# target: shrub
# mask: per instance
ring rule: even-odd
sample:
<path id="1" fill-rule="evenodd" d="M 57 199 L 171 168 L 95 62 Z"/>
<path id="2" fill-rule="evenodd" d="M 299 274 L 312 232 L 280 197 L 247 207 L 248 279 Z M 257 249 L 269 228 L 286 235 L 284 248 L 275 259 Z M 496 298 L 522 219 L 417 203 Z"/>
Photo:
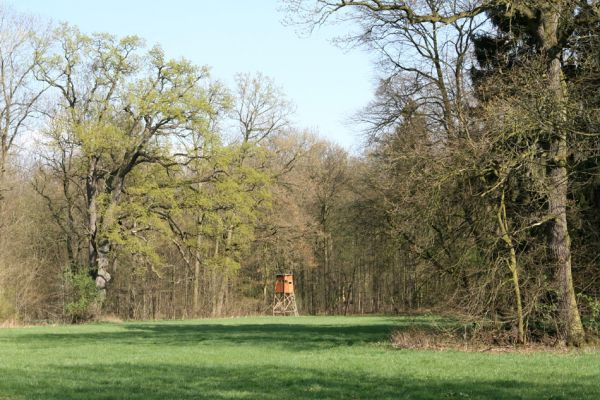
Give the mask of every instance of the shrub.
<path id="1" fill-rule="evenodd" d="M 580 293 L 578 296 L 579 303 L 582 309 L 582 317 L 585 328 L 588 334 L 599 336 L 600 334 L 600 299 L 595 297 Z"/>
<path id="2" fill-rule="evenodd" d="M 65 274 L 65 284 L 68 302 L 65 305 L 65 314 L 68 319 L 75 323 L 85 321 L 93 318 L 99 294 L 94 281 L 90 277 L 85 269 L 80 269 L 75 272 L 68 270 Z"/>

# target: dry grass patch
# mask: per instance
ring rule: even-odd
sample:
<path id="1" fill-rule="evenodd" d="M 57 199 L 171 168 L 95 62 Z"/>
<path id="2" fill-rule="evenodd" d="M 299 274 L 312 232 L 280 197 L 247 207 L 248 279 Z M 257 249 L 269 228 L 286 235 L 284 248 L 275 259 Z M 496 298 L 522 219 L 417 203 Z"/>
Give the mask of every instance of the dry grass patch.
<path id="1" fill-rule="evenodd" d="M 547 352 L 556 353 L 567 353 L 573 351 L 589 350 L 598 351 L 600 347 L 598 343 L 590 343 L 582 349 L 575 349 L 567 347 L 564 342 L 539 342 L 523 344 L 517 344 L 512 337 L 509 332 L 502 332 L 483 330 L 470 335 L 456 330 L 429 330 L 416 328 L 398 331 L 392 335 L 391 340 L 393 347 L 399 349 L 418 349 L 439 351 L 450 350 L 455 350 L 467 352 L 479 352 L 502 353 L 512 352 L 519 353 Z"/>
<path id="2" fill-rule="evenodd" d="M 14 319 L 6 319 L 8 320 L 0 321 L 0 328 L 9 328 L 22 327 L 23 325 L 21 322 Z"/>
<path id="3" fill-rule="evenodd" d="M 94 319 L 94 321 L 104 323 L 114 323 L 118 324 L 123 323 L 122 319 L 115 315 L 109 314 L 111 315 L 101 315 Z"/>

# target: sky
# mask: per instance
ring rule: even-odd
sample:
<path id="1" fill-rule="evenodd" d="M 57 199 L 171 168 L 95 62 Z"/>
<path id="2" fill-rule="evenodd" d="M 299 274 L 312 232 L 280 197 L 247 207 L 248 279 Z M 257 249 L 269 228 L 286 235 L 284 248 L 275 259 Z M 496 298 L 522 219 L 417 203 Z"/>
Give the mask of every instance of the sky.
<path id="1" fill-rule="evenodd" d="M 281 21 L 284 17 L 279 0 L 230 0 L 226 1 L 204 0 L 101 0 L 13 0 L 10 4 L 14 9 L 57 22 L 66 22 L 76 25 L 85 33 L 106 32 L 121 36 L 134 34 L 144 38 L 149 46 L 160 44 L 168 56 L 175 58 L 185 57 L 197 64 L 211 66 L 211 75 L 232 87 L 235 73 L 261 73 L 272 78 L 296 107 L 294 122 L 297 127 L 310 130 L 352 151 L 358 151 L 362 140 L 360 127 L 350 122 L 351 117 L 368 103 L 374 91 L 374 79 L 372 56 L 361 49 L 342 49 L 330 42 L 337 36 L 343 35 L 348 26 L 325 26 L 309 35 L 299 35 L 296 27 L 283 25 Z"/>

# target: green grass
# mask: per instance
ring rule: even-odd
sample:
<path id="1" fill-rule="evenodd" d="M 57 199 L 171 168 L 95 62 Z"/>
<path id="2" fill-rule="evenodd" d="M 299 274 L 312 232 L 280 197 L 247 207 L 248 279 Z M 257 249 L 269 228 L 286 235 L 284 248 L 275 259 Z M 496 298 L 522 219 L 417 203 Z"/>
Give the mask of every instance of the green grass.
<path id="1" fill-rule="evenodd" d="M 431 317 L 274 317 L 252 318 L 43 327 L 0 330 L 0 399 L 357 399 L 600 399 L 600 354 L 596 352 L 515 354 L 500 354 L 396 350 L 388 344 L 391 331 L 417 325 L 428 325 L 441 322 Z"/>

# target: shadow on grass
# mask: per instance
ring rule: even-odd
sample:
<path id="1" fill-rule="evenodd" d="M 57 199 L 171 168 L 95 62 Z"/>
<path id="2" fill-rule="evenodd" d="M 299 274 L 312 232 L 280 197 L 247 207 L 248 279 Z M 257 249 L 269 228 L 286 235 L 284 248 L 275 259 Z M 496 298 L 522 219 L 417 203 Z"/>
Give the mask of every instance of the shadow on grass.
<path id="1" fill-rule="evenodd" d="M 357 365 L 341 365 L 340 354 L 352 353 L 351 348 L 327 356 L 327 349 L 381 342 L 388 343 L 389 335 L 397 329 L 414 328 L 432 329 L 436 322 L 408 319 L 388 319 L 362 323 L 357 318 L 357 324 L 336 324 L 334 320 L 323 324 L 304 323 L 300 320 L 287 324 L 282 320 L 270 320 L 263 324 L 250 321 L 159 323 L 134 323 L 67 328 L 50 331 L 23 331 L 7 339 L 7 346 L 18 345 L 20 360 L 0 360 L 0 400 L 15 399 L 87 399 L 91 400 L 116 399 L 381 399 L 600 399 L 600 387 L 595 376 L 576 374 L 573 385 L 560 384 L 551 378 L 531 381 L 522 370 L 495 375 L 493 366 L 488 375 L 477 374 L 478 378 L 467 379 L 463 373 L 453 379 L 436 375 L 439 369 L 429 361 L 410 368 L 413 353 L 376 351 L 361 358 L 362 352 L 346 359 L 359 360 Z M 299 352 L 324 350 L 320 359 L 326 361 L 327 365 L 287 363 L 286 351 Z M 86 354 L 74 366 L 62 361 L 62 349 L 72 347 Z M 257 359 L 236 359 L 238 347 L 259 347 Z M 285 349 L 279 355 L 281 359 L 260 358 L 269 348 Z M 140 353 L 155 358 L 127 362 L 129 349 L 131 354 Z M 211 346 L 219 356 L 215 358 L 206 357 L 203 346 Z M 46 357 L 41 363 L 36 360 L 36 349 L 42 349 Z M 311 360 L 311 353 L 298 354 L 298 360 Z M 462 361 L 462 368 L 478 368 Z M 170 358 L 170 353 L 178 353 L 180 358 Z M 181 358 L 181 353 L 189 353 L 190 357 Z M 396 363 L 389 371 L 388 364 Z M 110 348 L 119 345 L 118 351 Z"/>
<path id="2" fill-rule="evenodd" d="M 1 384 L 0 399 L 20 398 L 25 392 L 28 399 L 45 399 L 49 400 L 78 399 L 98 400 L 103 399 L 315 399 L 503 399 L 596 399 L 599 393 L 596 382 L 591 381 L 584 384 L 566 388 L 558 385 L 536 385 L 515 380 L 460 381 L 456 382 L 432 379 L 422 380 L 400 375 L 391 380 L 371 375 L 335 372 L 324 374 L 322 370 L 302 368 L 284 368 L 272 366 L 264 366 L 260 368 L 244 366 L 218 367 L 203 367 L 160 364 L 155 365 L 116 363 L 73 368 L 58 366 L 40 371 L 33 380 L 15 370 L 4 370 L 11 379 Z"/>
<path id="3" fill-rule="evenodd" d="M 276 347 L 283 347 L 287 350 L 302 351 L 380 342 L 389 343 L 390 335 L 395 331 L 409 325 L 413 328 L 417 327 L 430 328 L 430 324 L 426 322 L 391 321 L 374 325 L 325 325 L 268 323 L 264 324 L 204 324 L 200 321 L 196 323 L 129 323 L 122 326 L 126 329 L 105 332 L 97 331 L 70 333 L 55 332 L 51 333 L 26 333 L 14 338 L 15 341 L 37 347 L 59 347 L 74 344 L 126 344 L 137 345 L 148 344 L 182 346 L 215 344 L 222 345 L 242 345 Z"/>

